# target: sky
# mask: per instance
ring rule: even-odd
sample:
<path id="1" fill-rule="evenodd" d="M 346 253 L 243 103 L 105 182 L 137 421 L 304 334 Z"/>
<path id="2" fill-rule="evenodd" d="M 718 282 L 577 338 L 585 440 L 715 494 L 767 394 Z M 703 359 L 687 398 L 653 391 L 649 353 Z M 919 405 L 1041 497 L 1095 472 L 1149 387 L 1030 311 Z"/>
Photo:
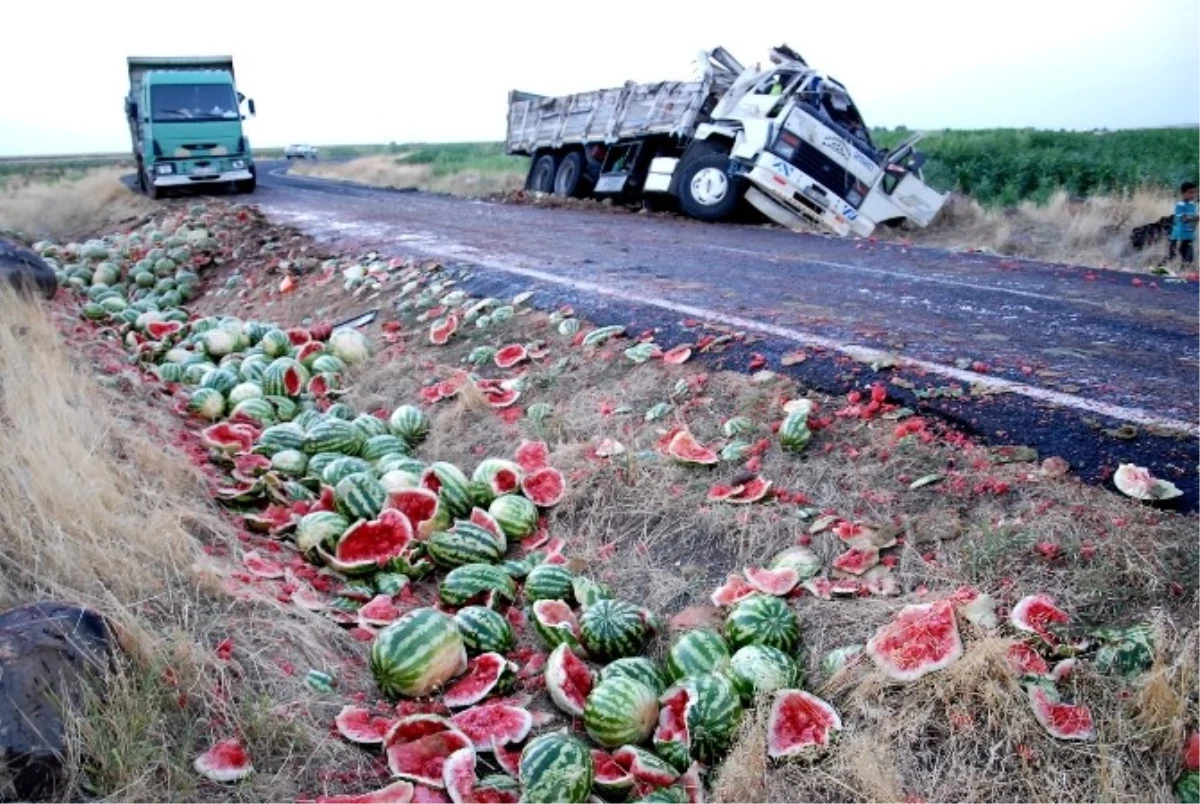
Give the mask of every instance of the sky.
<path id="1" fill-rule="evenodd" d="M 484 141 L 504 139 L 507 93 L 513 88 L 552 96 L 639 81 L 690 80 L 698 52 L 721 44 L 743 63 L 766 62 L 769 47 L 786 42 L 815 67 L 845 83 L 869 125 L 921 129 L 1000 127 L 1082 129 L 1197 124 L 1200 120 L 1200 4 L 1192 0 L 1144 0 L 1138 3 L 1065 0 L 1006 0 L 981 4 L 935 0 L 835 2 L 663 2 L 615 3 L 428 1 L 424 3 L 339 0 L 335 3 L 208 0 L 203 3 L 121 0 L 91 3 L 40 0 L 7 4 L 0 73 L 0 155 L 114 152 L 130 148 L 122 104 L 127 89 L 126 56 L 233 55 L 239 91 L 255 99 L 258 115 L 246 124 L 253 145 Z"/>

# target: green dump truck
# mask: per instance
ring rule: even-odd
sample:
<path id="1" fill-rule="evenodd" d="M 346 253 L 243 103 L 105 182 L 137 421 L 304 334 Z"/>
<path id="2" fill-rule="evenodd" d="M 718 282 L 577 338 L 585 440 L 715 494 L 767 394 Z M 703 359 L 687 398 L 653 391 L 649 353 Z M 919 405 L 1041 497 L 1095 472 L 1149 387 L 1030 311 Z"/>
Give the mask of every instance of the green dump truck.
<path id="1" fill-rule="evenodd" d="M 231 186 L 236 192 L 249 193 L 256 188 L 256 176 L 249 140 L 244 131 L 241 105 L 244 100 L 250 116 L 255 114 L 255 104 L 236 90 L 232 56 L 206 57 L 128 57 L 129 92 L 125 104 L 140 187 L 152 198 L 158 198 L 167 190 L 188 187 L 211 189 L 214 185 Z"/>

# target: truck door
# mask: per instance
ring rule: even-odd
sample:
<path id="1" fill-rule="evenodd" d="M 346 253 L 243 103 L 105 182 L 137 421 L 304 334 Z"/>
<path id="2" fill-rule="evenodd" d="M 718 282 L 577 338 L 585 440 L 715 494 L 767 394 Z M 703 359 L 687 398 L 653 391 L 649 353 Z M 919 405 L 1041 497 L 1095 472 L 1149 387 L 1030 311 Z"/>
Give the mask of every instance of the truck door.
<path id="1" fill-rule="evenodd" d="M 906 172 L 891 194 L 892 201 L 913 221 L 923 227 L 928 225 L 946 201 L 947 196 L 940 194 L 912 173 Z"/>

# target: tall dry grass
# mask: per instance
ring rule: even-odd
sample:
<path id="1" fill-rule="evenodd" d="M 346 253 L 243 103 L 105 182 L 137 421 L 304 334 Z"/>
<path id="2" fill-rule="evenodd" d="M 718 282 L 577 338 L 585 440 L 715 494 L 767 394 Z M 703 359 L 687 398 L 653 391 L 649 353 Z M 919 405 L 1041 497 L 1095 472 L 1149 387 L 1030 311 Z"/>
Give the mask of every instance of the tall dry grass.
<path id="1" fill-rule="evenodd" d="M 352 182 L 374 186 L 404 189 L 413 188 L 425 191 L 470 197 L 479 197 L 516 190 L 524 186 L 524 174 L 516 171 L 498 171 L 467 168 L 439 175 L 431 165 L 403 163 L 396 156 L 376 155 L 336 163 L 302 162 L 292 165 L 290 172 L 298 175 Z"/>
<path id="2" fill-rule="evenodd" d="M 33 239 L 44 238 L 66 240 L 130 221 L 153 211 L 157 207 L 152 201 L 126 187 L 120 178 L 130 172 L 128 168 L 105 167 L 87 171 L 76 177 L 63 177 L 50 180 L 35 176 L 17 176 L 0 188 L 0 230 L 13 230 Z"/>
<path id="3" fill-rule="evenodd" d="M 910 235 L 917 244 L 957 248 L 987 249 L 997 254 L 1105 268 L 1146 269 L 1159 265 L 1165 258 L 1167 247 L 1165 239 L 1150 245 L 1141 251 L 1134 251 L 1129 239 L 1132 228 L 1154 222 L 1172 212 L 1175 200 L 1171 192 L 1158 188 L 1142 188 L 1127 194 L 1074 200 L 1064 191 L 1056 192 L 1047 203 L 1040 205 L 1028 200 L 1015 207 L 989 208 L 966 196 L 954 195 L 930 227 Z M 882 227 L 877 233 L 885 237 L 897 237 Z"/>

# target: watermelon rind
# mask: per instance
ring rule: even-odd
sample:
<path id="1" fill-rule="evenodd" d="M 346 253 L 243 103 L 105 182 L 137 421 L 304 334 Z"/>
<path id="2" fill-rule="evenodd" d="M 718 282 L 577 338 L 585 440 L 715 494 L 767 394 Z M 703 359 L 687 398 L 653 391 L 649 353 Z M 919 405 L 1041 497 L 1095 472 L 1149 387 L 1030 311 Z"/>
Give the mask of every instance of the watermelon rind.
<path id="1" fill-rule="evenodd" d="M 667 660 L 667 670 L 672 680 L 678 680 L 690 676 L 727 671 L 731 657 L 728 645 L 723 637 L 714 631 L 701 628 L 686 632 L 679 636 L 669 650 Z"/>
<path id="2" fill-rule="evenodd" d="M 773 693 L 778 690 L 790 688 L 800 683 L 798 666 L 795 660 L 785 652 L 771 646 L 752 644 L 738 649 L 731 658 L 729 676 L 739 694 L 745 702 L 759 696 Z"/>
<path id="3" fill-rule="evenodd" d="M 304 553 L 309 553 L 319 547 L 332 548 L 351 525 L 350 520 L 338 513 L 326 511 L 315 511 L 302 517 L 296 527 L 295 540 L 297 548 Z"/>
<path id="4" fill-rule="evenodd" d="M 829 748 L 842 728 L 842 721 L 836 710 L 827 702 L 810 693 L 796 689 L 782 689 L 775 692 L 768 720 L 768 756 L 774 759 L 795 758 L 811 760 L 820 756 Z"/>
<path id="5" fill-rule="evenodd" d="M 465 673 L 442 693 L 442 703 L 451 708 L 462 708 L 475 705 L 492 694 L 502 692 L 510 685 L 516 674 L 517 666 L 498 653 L 487 652 L 470 659 Z"/>
<path id="6" fill-rule="evenodd" d="M 519 778 L 522 788 L 522 800 L 531 804 L 553 804 L 557 802 L 577 804 L 587 800 L 593 784 L 594 770 L 591 756 L 587 747 L 582 741 L 563 732 L 552 732 L 538 737 L 530 741 L 522 752 L 519 767 Z"/>
<path id="7" fill-rule="evenodd" d="M 510 602 L 516 598 L 516 589 L 515 582 L 501 567 L 489 564 L 473 563 L 457 567 L 448 573 L 439 587 L 439 596 L 443 603 L 452 606 L 461 606 L 481 594 L 492 593 Z"/>
<path id="8" fill-rule="evenodd" d="M 653 660 L 643 656 L 630 656 L 610 662 L 603 667 L 600 672 L 600 678 L 601 682 L 617 677 L 627 677 L 638 681 L 649 687 L 658 695 L 665 691 L 670 684 L 670 680 L 664 670 Z"/>
<path id="9" fill-rule="evenodd" d="M 691 757 L 708 765 L 716 761 L 728 750 L 740 725 L 743 712 L 739 696 L 728 678 L 718 674 L 705 674 L 685 678 L 660 696 L 660 703 L 665 702 L 681 689 L 686 690 L 690 698 L 690 705 L 687 710 L 688 748 Z M 679 758 L 664 756 L 682 772 L 689 763 Z"/>
<path id="10" fill-rule="evenodd" d="M 485 529 L 472 523 L 460 520 L 451 529 L 434 532 L 427 542 L 430 557 L 439 565 L 445 567 L 455 567 L 467 564 L 492 564 L 500 561 L 503 555 L 503 548 L 494 535 Z"/>
<path id="11" fill-rule="evenodd" d="M 650 631 L 641 608 L 625 601 L 612 599 L 598 601 L 584 611 L 579 620 L 581 641 L 588 654 L 599 661 L 607 661 L 636 655 L 641 651 L 650 635 Z"/>
<path id="12" fill-rule="evenodd" d="M 586 731 L 595 742 L 606 748 L 614 748 L 626 744 L 639 744 L 650 736 L 657 722 L 659 709 L 656 691 L 631 677 L 615 676 L 596 685 L 588 696 L 585 706 L 583 718 Z"/>
<path id="13" fill-rule="evenodd" d="M 387 493 L 376 479 L 367 473 L 361 472 L 348 475 L 340 480 L 335 487 L 335 497 L 339 510 L 351 519 L 373 519 L 380 513 L 387 498 Z"/>
<path id="14" fill-rule="evenodd" d="M 947 599 L 925 604 L 913 604 L 903 607 L 890 622 L 880 626 L 866 644 L 865 652 L 888 677 L 900 682 L 912 682 L 929 673 L 946 668 L 962 655 L 963 649 L 952 604 Z"/>
<path id="15" fill-rule="evenodd" d="M 395 409 L 389 418 L 388 423 L 391 433 L 405 440 L 409 446 L 415 448 L 423 442 L 430 432 L 430 420 L 425 413 L 413 405 L 405 404 Z"/>
<path id="16" fill-rule="evenodd" d="M 735 605 L 726 620 L 724 632 L 730 647 L 735 650 L 750 644 L 768 645 L 789 653 L 795 650 L 800 640 L 799 622 L 795 614 L 784 600 L 776 597 L 759 594 L 748 598 Z"/>
<path id="17" fill-rule="evenodd" d="M 473 506 L 469 486 L 470 482 L 463 472 L 455 465 L 442 461 L 430 463 L 422 476 L 422 485 L 438 493 L 443 506 L 451 517 L 459 518 L 468 516 Z"/>
<path id="18" fill-rule="evenodd" d="M 533 502 L 522 496 L 509 494 L 496 497 L 488 507 L 488 512 L 497 522 L 509 538 L 520 539 L 530 535 L 537 529 L 538 511 Z"/>
<path id="19" fill-rule="evenodd" d="M 587 697 L 594 685 L 594 674 L 572 650 L 570 645 L 564 643 L 555 648 L 547 659 L 543 672 L 547 691 L 555 705 L 564 712 L 575 717 L 583 717 Z"/>
<path id="20" fill-rule="evenodd" d="M 541 600 L 555 600 L 570 601 L 573 596 L 574 581 L 575 577 L 571 570 L 564 566 L 551 564 L 542 564 L 532 568 L 524 579 L 524 590 L 525 598 L 531 602 Z"/>
<path id="21" fill-rule="evenodd" d="M 416 609 L 405 614 L 377 634 L 371 646 L 369 667 L 382 693 L 389 698 L 425 696 L 463 672 L 467 666 L 467 656 L 461 635 L 453 619 L 444 613 L 428 607 Z"/>

